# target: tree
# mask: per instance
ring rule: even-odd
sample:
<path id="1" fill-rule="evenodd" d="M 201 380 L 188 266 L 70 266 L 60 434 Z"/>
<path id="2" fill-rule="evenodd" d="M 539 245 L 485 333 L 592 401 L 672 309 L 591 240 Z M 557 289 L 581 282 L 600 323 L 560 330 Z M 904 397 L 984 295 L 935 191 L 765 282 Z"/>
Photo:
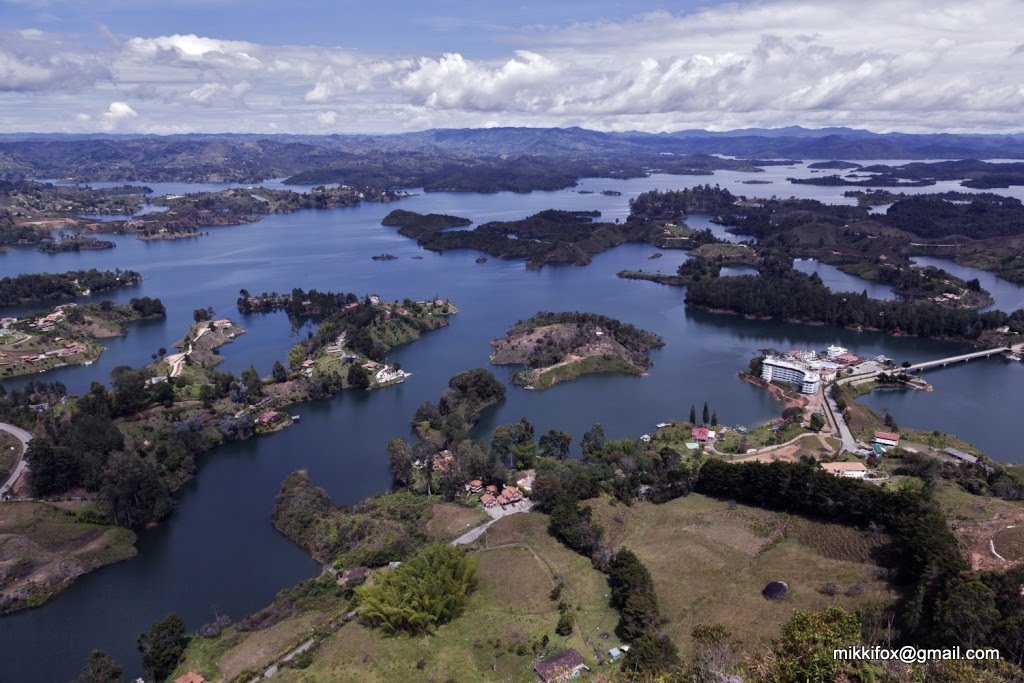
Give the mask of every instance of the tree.
<path id="1" fill-rule="evenodd" d="M 678 650 L 667 636 L 648 631 L 637 641 L 633 643 L 628 653 L 623 657 L 622 670 L 635 675 L 639 680 L 646 680 L 662 673 L 675 671 L 680 665 Z"/>
<path id="2" fill-rule="evenodd" d="M 288 377 L 287 371 L 283 364 L 278 360 L 276 360 L 272 369 L 272 377 L 275 382 L 280 383 L 285 382 Z"/>
<path id="3" fill-rule="evenodd" d="M 717 426 L 718 424 L 718 420 L 717 411 L 713 411 L 712 413 L 711 420 L 710 422 L 711 426 Z"/>
<path id="4" fill-rule="evenodd" d="M 262 396 L 262 381 L 254 366 L 250 365 L 251 366 L 242 372 L 240 379 L 247 389 L 249 397 L 257 397 Z"/>
<path id="5" fill-rule="evenodd" d="M 611 589 L 610 605 L 620 610 L 631 594 L 638 592 L 654 593 L 653 581 L 649 571 L 630 549 L 622 548 L 612 558 L 607 569 L 609 585 Z"/>
<path id="6" fill-rule="evenodd" d="M 568 636 L 572 634 L 574 627 L 574 623 L 572 618 L 568 612 L 562 612 L 557 623 L 555 631 L 559 636 Z"/>
<path id="7" fill-rule="evenodd" d="M 571 439 L 570 435 L 558 430 L 552 429 L 546 434 L 541 436 L 539 441 L 540 455 L 547 457 L 553 457 L 559 459 L 563 459 L 569 456 Z"/>
<path id="8" fill-rule="evenodd" d="M 816 432 L 820 432 L 825 426 L 826 422 L 824 416 L 820 413 L 813 413 L 810 418 L 810 422 L 809 424 L 811 429 Z"/>
<path id="9" fill-rule="evenodd" d="M 703 406 L 702 419 L 702 424 L 707 424 L 709 421 L 709 407 L 706 401 Z"/>
<path id="10" fill-rule="evenodd" d="M 353 363 L 349 368 L 347 376 L 347 383 L 352 387 L 358 389 L 368 389 L 371 382 L 369 372 L 358 363 Z"/>
<path id="11" fill-rule="evenodd" d="M 605 446 L 605 436 L 603 427 L 600 423 L 596 423 L 588 430 L 584 433 L 581 443 L 582 449 L 585 456 L 590 456 L 599 452 Z"/>
<path id="12" fill-rule="evenodd" d="M 206 308 L 198 308 L 194 310 L 193 316 L 195 324 L 211 320 L 214 315 L 214 310 L 211 306 Z"/>
<path id="13" fill-rule="evenodd" d="M 656 626 L 659 618 L 659 610 L 655 595 L 649 591 L 636 591 L 629 595 L 621 609 L 620 621 L 616 630 L 617 634 L 628 642 L 639 640 L 643 635 Z"/>
<path id="14" fill-rule="evenodd" d="M 408 442 L 400 438 L 394 438 L 389 441 L 388 445 L 389 463 L 393 485 L 399 488 L 408 488 L 413 484 L 414 478 L 413 457 L 411 448 Z"/>
<path id="15" fill-rule="evenodd" d="M 886 411 L 884 421 L 885 426 L 891 429 L 896 430 L 899 428 L 892 414 Z"/>
<path id="16" fill-rule="evenodd" d="M 376 576 L 373 585 L 365 585 L 358 588 L 360 616 L 367 622 L 391 634 L 403 632 L 413 634 L 427 633 L 459 616 L 465 608 L 469 594 L 476 588 L 478 571 L 476 558 L 451 545 L 436 543 L 427 546 L 395 571 Z"/>
<path id="17" fill-rule="evenodd" d="M 696 415 L 695 406 L 691 405 L 689 416 L 689 420 L 690 424 L 696 424 Z"/>
<path id="18" fill-rule="evenodd" d="M 185 631 L 185 622 L 176 614 L 172 613 L 153 623 L 148 633 L 141 634 L 137 643 L 137 647 L 142 656 L 143 669 L 156 681 L 163 681 L 176 668 L 189 639 Z"/>
<path id="19" fill-rule="evenodd" d="M 786 681 L 835 681 L 850 666 L 848 662 L 836 659 L 833 654 L 834 650 L 861 644 L 861 631 L 859 619 L 837 605 L 824 611 L 813 613 L 795 612 L 791 619 L 783 625 L 781 638 L 773 642 L 771 653 L 755 664 L 755 671 L 751 678 L 757 680 Z"/>
<path id="20" fill-rule="evenodd" d="M 122 669 L 107 653 L 97 649 L 90 654 L 85 666 L 73 683 L 120 683 L 124 681 Z"/>
<path id="21" fill-rule="evenodd" d="M 959 581 L 941 596 L 935 619 L 937 640 L 944 645 L 961 644 L 968 647 L 977 647 L 987 644 L 987 636 L 1001 617 L 996 605 L 996 595 L 990 588 L 980 581 L 973 581 Z"/>

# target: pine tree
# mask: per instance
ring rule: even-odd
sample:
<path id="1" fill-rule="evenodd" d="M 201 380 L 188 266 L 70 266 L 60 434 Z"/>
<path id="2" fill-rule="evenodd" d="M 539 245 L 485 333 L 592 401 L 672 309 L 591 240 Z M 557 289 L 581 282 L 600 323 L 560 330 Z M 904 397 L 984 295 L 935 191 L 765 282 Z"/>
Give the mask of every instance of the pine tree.
<path id="1" fill-rule="evenodd" d="M 692 424 L 696 424 L 696 415 L 695 406 L 691 405 L 689 416 L 689 422 Z"/>
<path id="2" fill-rule="evenodd" d="M 711 423 L 710 421 L 711 426 L 717 426 L 718 424 L 718 420 L 717 411 L 713 411 L 712 414 L 711 419 Z"/>
<path id="3" fill-rule="evenodd" d="M 706 401 L 703 406 L 702 419 L 702 424 L 707 424 L 709 421 L 709 407 Z"/>

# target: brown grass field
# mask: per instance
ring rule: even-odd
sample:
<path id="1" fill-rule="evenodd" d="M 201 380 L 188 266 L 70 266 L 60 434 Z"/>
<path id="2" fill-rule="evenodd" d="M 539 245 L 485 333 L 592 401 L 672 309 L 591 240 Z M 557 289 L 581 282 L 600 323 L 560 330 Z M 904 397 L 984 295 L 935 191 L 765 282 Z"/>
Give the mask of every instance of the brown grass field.
<path id="1" fill-rule="evenodd" d="M 694 494 L 662 505 L 611 506 L 606 502 L 594 504 L 595 516 L 602 520 L 609 544 L 632 548 L 651 570 L 662 611 L 671 619 L 664 628 L 686 654 L 693 626 L 722 624 L 750 651 L 779 633 L 779 626 L 796 611 L 821 610 L 835 603 L 854 610 L 873 604 L 890 604 L 898 597 L 889 585 L 876 577 L 871 552 L 885 540 L 851 528 L 729 503 Z M 777 602 L 766 600 L 760 593 L 768 581 L 783 580 L 791 587 L 787 597 Z M 833 597 L 820 591 L 826 582 L 833 582 L 839 591 Z M 852 585 L 862 586 L 863 594 L 855 598 L 845 594 Z"/>

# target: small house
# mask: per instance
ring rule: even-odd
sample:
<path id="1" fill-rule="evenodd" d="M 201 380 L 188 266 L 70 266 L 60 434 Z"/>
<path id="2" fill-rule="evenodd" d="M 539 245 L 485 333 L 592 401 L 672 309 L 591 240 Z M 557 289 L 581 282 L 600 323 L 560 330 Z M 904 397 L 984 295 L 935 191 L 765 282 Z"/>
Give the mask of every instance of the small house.
<path id="1" fill-rule="evenodd" d="M 867 473 L 867 468 L 862 462 L 831 462 L 829 463 L 821 463 L 821 468 L 825 471 L 836 476 L 840 477 L 862 479 L 866 477 Z"/>
<path id="2" fill-rule="evenodd" d="M 478 493 L 483 489 L 482 480 L 472 480 L 474 481 L 467 482 L 464 486 L 465 490 L 471 493 Z"/>
<path id="3" fill-rule="evenodd" d="M 512 486 L 508 486 L 502 491 L 501 495 L 505 497 L 510 503 L 516 503 L 522 500 L 522 495 L 518 488 Z"/>
<path id="4" fill-rule="evenodd" d="M 279 421 L 282 417 L 281 413 L 271 410 L 263 413 L 256 418 L 255 423 L 258 425 L 269 425 L 274 424 Z"/>
<path id="5" fill-rule="evenodd" d="M 709 438 L 709 430 L 705 427 L 696 427 L 691 429 L 691 436 L 700 442 L 706 442 Z"/>
<path id="6" fill-rule="evenodd" d="M 497 486 L 492 484 L 493 485 L 487 485 L 485 489 L 489 494 L 493 495 L 497 495 L 499 491 L 499 490 Z"/>
<path id="7" fill-rule="evenodd" d="M 498 501 L 496 497 L 489 493 L 485 493 L 481 498 L 481 503 L 485 509 L 491 508 L 497 505 Z"/>
<path id="8" fill-rule="evenodd" d="M 559 683 L 579 676 L 582 671 L 589 670 L 579 652 L 571 647 L 538 663 L 534 669 L 543 683 Z"/>
<path id="9" fill-rule="evenodd" d="M 175 679 L 174 683 L 205 683 L 205 678 L 199 674 L 192 671 L 189 672 Z"/>
<path id="10" fill-rule="evenodd" d="M 900 436 L 896 433 L 880 431 L 875 431 L 873 435 L 873 442 L 886 447 L 895 447 L 899 445 Z"/>

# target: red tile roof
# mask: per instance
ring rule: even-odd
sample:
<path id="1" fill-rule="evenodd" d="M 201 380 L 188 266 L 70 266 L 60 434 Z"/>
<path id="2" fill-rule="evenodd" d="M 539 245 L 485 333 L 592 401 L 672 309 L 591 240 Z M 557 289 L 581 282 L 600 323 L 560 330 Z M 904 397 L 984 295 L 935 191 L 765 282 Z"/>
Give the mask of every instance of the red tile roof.
<path id="1" fill-rule="evenodd" d="M 191 671 L 175 679 L 175 683 L 205 683 L 205 678 L 197 673 Z"/>
<path id="2" fill-rule="evenodd" d="M 899 441 L 900 438 L 898 434 L 889 432 L 879 431 L 874 432 L 874 437 L 877 439 L 881 439 L 895 441 Z"/>

